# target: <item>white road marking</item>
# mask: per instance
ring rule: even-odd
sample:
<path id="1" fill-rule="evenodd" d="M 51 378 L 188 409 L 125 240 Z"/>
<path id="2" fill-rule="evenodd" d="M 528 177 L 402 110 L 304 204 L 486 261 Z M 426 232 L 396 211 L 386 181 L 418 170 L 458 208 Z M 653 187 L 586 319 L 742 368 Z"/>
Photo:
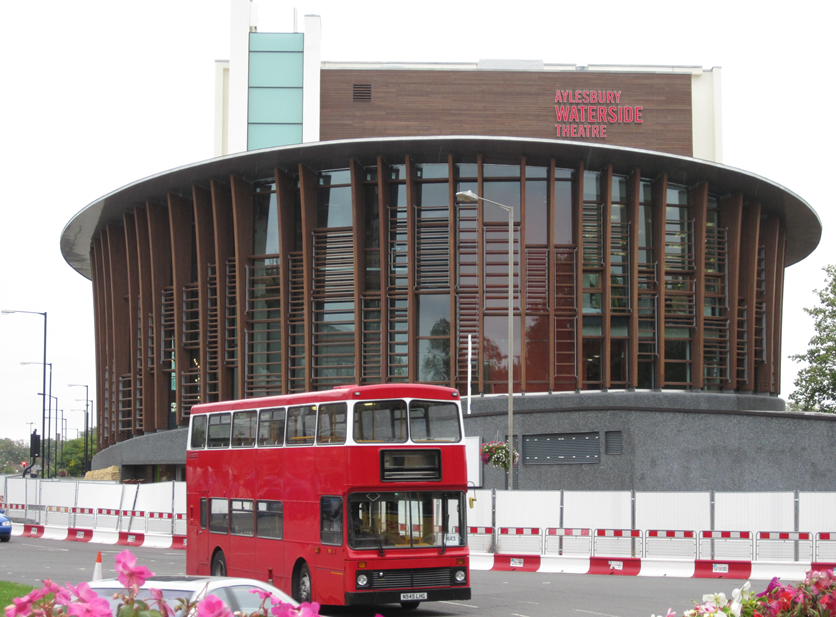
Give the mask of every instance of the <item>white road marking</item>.
<path id="1" fill-rule="evenodd" d="M 38 548 L 45 551 L 50 551 L 69 552 L 69 549 L 52 547 L 47 547 L 40 545 L 23 544 L 25 545 L 23 546 L 30 546 Z"/>
<path id="2" fill-rule="evenodd" d="M 439 603 L 449 604 L 454 605 L 460 606 L 477 609 L 479 608 L 478 606 L 466 604 L 460 602 L 450 601 L 439 601 Z"/>
<path id="3" fill-rule="evenodd" d="M 585 613 L 593 615 L 597 615 L 603 617 L 619 617 L 617 616 L 589 611 L 585 611 L 580 609 L 573 609 L 577 612 Z"/>

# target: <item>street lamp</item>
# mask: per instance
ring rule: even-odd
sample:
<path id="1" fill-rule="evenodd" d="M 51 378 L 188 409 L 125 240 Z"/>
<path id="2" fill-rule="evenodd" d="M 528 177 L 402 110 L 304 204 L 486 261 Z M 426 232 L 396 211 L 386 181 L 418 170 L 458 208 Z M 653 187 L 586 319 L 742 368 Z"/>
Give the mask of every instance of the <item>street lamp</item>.
<path id="1" fill-rule="evenodd" d="M 88 385 L 80 384 L 68 384 L 68 387 L 85 387 L 85 430 L 84 453 L 84 465 L 83 470 L 85 474 L 88 470 L 88 459 L 89 419 L 89 390 Z"/>
<path id="2" fill-rule="evenodd" d="M 5 315 L 17 313 L 42 315 L 44 319 L 43 356 L 43 381 L 42 390 L 44 393 L 42 400 L 42 435 L 46 436 L 46 410 L 47 404 L 45 392 L 46 390 L 46 377 L 47 355 L 47 312 L 41 312 L 14 310 L 0 310 L 0 314 Z M 45 472 L 46 471 L 42 470 L 42 476 L 43 478 Z"/>
<path id="3" fill-rule="evenodd" d="M 51 458 L 48 443 L 49 434 L 51 431 L 51 422 L 52 400 L 55 399 L 57 409 L 57 397 L 53 397 L 51 393 L 52 389 L 52 363 L 30 362 L 21 362 L 21 366 L 30 365 L 39 365 L 43 364 L 44 368 L 49 367 L 49 385 L 48 392 L 40 393 L 44 398 L 49 397 L 49 401 L 48 414 L 46 414 L 47 421 L 44 427 L 42 451 L 42 460 L 44 469 L 42 475 L 43 479 L 48 477 L 47 473 L 49 464 Z"/>
<path id="4" fill-rule="evenodd" d="M 508 436 L 509 454 L 511 459 L 509 467 L 509 490 L 513 490 L 514 464 L 514 454 L 513 441 L 514 437 L 513 426 L 513 375 L 514 343 L 513 332 L 514 310 L 513 290 L 514 270 L 513 249 L 514 211 L 512 207 L 479 196 L 468 190 L 461 192 L 456 192 L 456 198 L 460 201 L 466 203 L 476 203 L 480 200 L 497 206 L 508 212 L 508 347 L 509 351 L 508 356 Z"/>

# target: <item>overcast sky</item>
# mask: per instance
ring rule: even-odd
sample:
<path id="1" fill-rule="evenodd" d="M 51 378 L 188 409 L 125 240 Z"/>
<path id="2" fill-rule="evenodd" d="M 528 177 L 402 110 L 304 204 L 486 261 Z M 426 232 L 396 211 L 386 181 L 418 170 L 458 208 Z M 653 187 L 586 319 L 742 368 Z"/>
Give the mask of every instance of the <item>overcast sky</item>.
<path id="1" fill-rule="evenodd" d="M 48 362 L 53 363 L 53 393 L 74 437 L 83 424 L 84 388 L 67 388 L 71 382 L 95 386 L 92 284 L 70 268 L 60 255 L 59 240 L 63 227 L 75 213 L 100 196 L 150 174 L 212 157 L 213 142 L 214 60 L 229 57 L 229 0 L 0 1 L 0 56 L 4 62 L 0 94 L 0 208 L 0 308 L 48 312 Z M 260 0 L 260 31 L 293 31 L 293 7 L 298 9 L 300 29 L 305 14 L 321 14 L 323 61 L 475 62 L 481 59 L 532 59 L 555 63 L 721 66 L 724 163 L 765 177 L 795 192 L 817 211 L 825 228 L 822 243 L 809 258 L 787 270 L 784 311 L 782 397 L 790 394 L 797 366 L 785 356 L 805 350 L 813 325 L 801 308 L 815 304 L 813 289 L 822 286 L 824 265 L 835 262 L 836 216 L 831 211 L 832 162 L 825 152 L 836 143 L 833 121 L 833 41 L 834 5 L 822 2 L 763 3 L 747 2 L 527 2 L 499 3 L 454 1 L 392 2 L 286 2 Z M 23 439 L 41 420 L 41 367 L 19 364 L 43 361 L 43 318 L 38 315 L 0 315 L 0 437 Z"/>

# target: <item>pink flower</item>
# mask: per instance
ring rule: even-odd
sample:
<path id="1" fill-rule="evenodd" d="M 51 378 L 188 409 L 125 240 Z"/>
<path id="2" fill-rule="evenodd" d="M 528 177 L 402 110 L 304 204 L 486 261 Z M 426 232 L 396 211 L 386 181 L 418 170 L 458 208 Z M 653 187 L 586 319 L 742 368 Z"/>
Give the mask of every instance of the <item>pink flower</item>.
<path id="1" fill-rule="evenodd" d="M 88 602 L 80 602 L 71 603 L 67 608 L 68 614 L 77 617 L 112 617 L 112 613 L 109 602 L 105 599 L 98 596 Z"/>
<path id="2" fill-rule="evenodd" d="M 88 603 L 99 597 L 89 586 L 86 582 L 81 582 L 77 588 L 67 582 L 67 589 L 81 601 L 87 603 Z"/>
<path id="3" fill-rule="evenodd" d="M 221 599 L 214 595 L 211 594 L 197 604 L 198 617 L 233 617 L 231 611 Z"/>
<path id="4" fill-rule="evenodd" d="M 255 588 L 250 590 L 250 593 L 257 594 L 262 601 L 273 597 L 271 593 L 257 588 Z"/>
<path id="5" fill-rule="evenodd" d="M 6 607 L 5 612 L 7 617 L 24 617 L 30 615 L 32 611 L 31 603 L 36 602 L 48 594 L 50 589 L 45 588 L 34 590 L 22 598 L 17 598 L 13 599 L 13 604 Z"/>
<path id="6" fill-rule="evenodd" d="M 117 578 L 122 585 L 126 588 L 133 588 L 137 589 L 143 585 L 146 579 L 154 575 L 149 569 L 143 566 L 136 567 L 136 557 L 127 549 L 118 554 L 115 559 L 115 566 L 116 570 L 119 574 Z"/>
<path id="7" fill-rule="evenodd" d="M 174 617 L 174 612 L 169 605 L 165 602 L 162 590 L 151 588 L 150 592 L 160 613 L 165 617 Z"/>

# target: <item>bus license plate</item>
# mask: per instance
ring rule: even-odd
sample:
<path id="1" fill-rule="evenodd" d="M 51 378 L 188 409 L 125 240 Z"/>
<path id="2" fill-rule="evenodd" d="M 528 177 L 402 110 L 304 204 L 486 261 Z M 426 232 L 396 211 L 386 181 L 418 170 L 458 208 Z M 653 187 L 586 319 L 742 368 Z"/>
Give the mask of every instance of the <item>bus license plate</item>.
<path id="1" fill-rule="evenodd" d="M 428 596 L 426 592 L 419 593 L 402 593 L 400 596 L 400 600 L 403 601 L 428 600 Z"/>

